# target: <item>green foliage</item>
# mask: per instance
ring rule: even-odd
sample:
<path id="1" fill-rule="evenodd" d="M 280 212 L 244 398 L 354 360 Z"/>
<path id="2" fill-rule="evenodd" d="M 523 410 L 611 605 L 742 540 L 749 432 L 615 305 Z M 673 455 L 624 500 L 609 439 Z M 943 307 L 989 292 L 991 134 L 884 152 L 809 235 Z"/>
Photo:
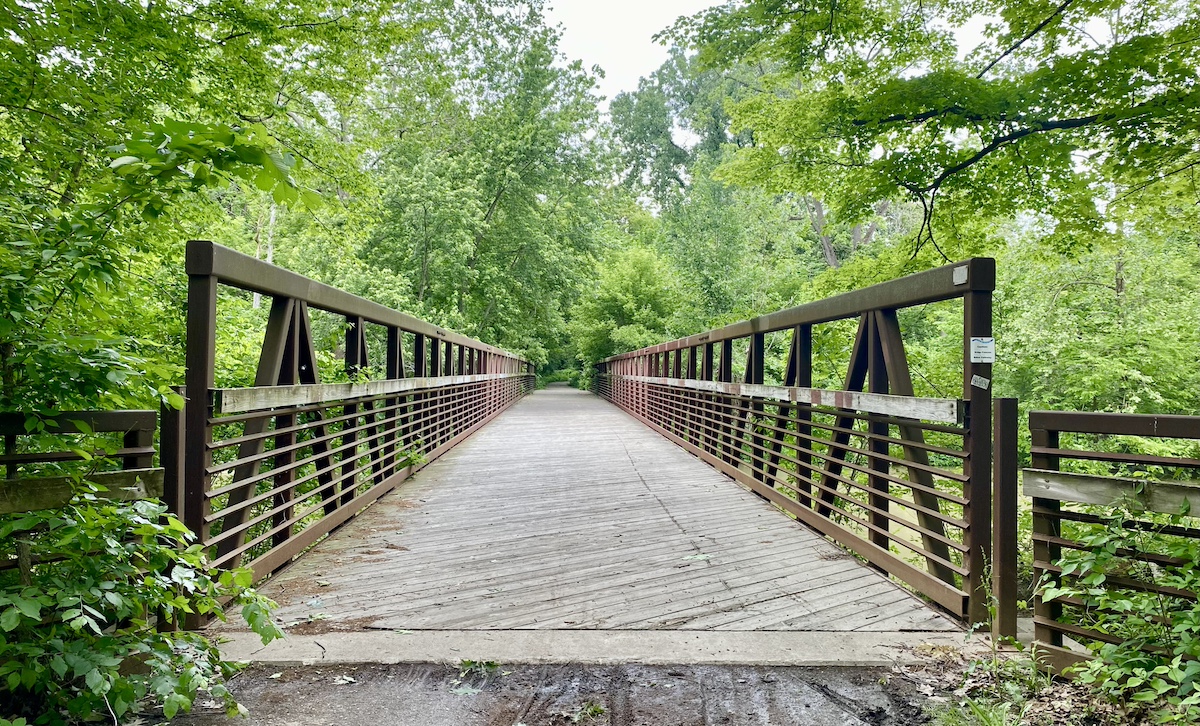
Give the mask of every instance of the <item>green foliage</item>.
<path id="1" fill-rule="evenodd" d="M 463 659 L 458 663 L 459 671 L 459 678 L 477 677 L 485 679 L 498 672 L 501 664 L 495 661 L 479 661 L 467 659 Z"/>
<path id="2" fill-rule="evenodd" d="M 369 240 L 360 247 L 360 258 L 404 282 L 411 295 L 407 305 L 415 313 L 516 351 L 539 363 L 548 361 L 548 342 L 562 331 L 565 313 L 577 295 L 584 275 L 591 270 L 598 241 L 595 232 L 603 207 L 602 183 L 607 173 L 593 79 L 578 63 L 566 63 L 557 50 L 557 32 L 545 26 L 540 2 L 528 3 L 528 12 L 512 15 L 484 12 L 471 16 L 475 27 L 457 31 L 472 39 L 491 35 L 507 42 L 486 44 L 474 55 L 471 43 L 438 59 L 433 72 L 455 84 L 438 88 L 435 102 L 408 120 L 421 128 L 389 142 L 381 149 L 382 212 Z"/>
<path id="3" fill-rule="evenodd" d="M 1158 723 L 1195 723 L 1200 717 L 1200 605 L 1193 596 L 1173 595 L 1171 591 L 1200 592 L 1200 544 L 1191 539 L 1162 536 L 1161 531 L 1127 527 L 1128 515 L 1120 513 L 1107 519 L 1104 527 L 1078 539 L 1083 548 L 1065 552 L 1059 562 L 1063 579 L 1059 584 L 1048 578 L 1041 586 L 1041 597 L 1047 602 L 1059 597 L 1076 598 L 1082 605 L 1078 624 L 1118 639 L 1117 643 L 1096 642 L 1092 647 L 1097 657 L 1075 668 L 1075 677 L 1118 701 L 1129 702 L 1153 710 Z M 1136 582 L 1167 589 L 1165 593 L 1137 586 Z M 1162 524 L 1178 524 L 1181 517 L 1172 517 Z M 1151 554 L 1153 561 L 1136 556 L 1140 553 Z"/>
<path id="4" fill-rule="evenodd" d="M 720 5 L 678 22 L 666 36 L 698 50 L 702 63 L 724 69 L 751 62 L 771 69 L 754 93 L 732 105 L 733 130 L 752 133 L 756 143 L 744 147 L 727 169 L 727 177 L 778 191 L 798 192 L 830 200 L 837 214 L 851 221 L 866 219 L 879 201 L 905 199 L 921 204 L 925 219 L 919 239 L 951 233 L 960 218 L 1013 216 L 1031 208 L 1054 217 L 1053 237 L 1061 250 L 1079 250 L 1106 236 L 1111 214 L 1104 201 L 1191 168 L 1197 161 L 1196 91 L 1198 8 L 1193 2 L 1170 0 L 1048 4 L 1021 0 L 839 1 L 751 0 Z M 959 47 L 959 41 L 978 39 L 977 47 Z"/>
<path id="5" fill-rule="evenodd" d="M 157 702 L 168 718 L 189 709 L 200 691 L 222 702 L 232 714 L 241 710 L 222 682 L 235 671 L 235 665 L 222 660 L 216 646 L 197 632 L 157 632 L 153 617 L 176 621 L 189 614 L 223 616 L 222 598 L 229 598 L 229 607 L 239 607 L 247 624 L 267 642 L 283 635 L 270 617 L 271 603 L 251 590 L 249 570 L 214 572 L 207 566 L 204 554 L 184 526 L 156 502 L 115 503 L 84 492 L 63 509 L 8 516 L 0 520 L 0 542 L 11 559 L 18 543 L 28 543 L 35 563 L 26 583 L 15 569 L 0 574 L 0 712 L 38 724 L 72 723 L 103 713 L 118 721 Z"/>
<path id="6" fill-rule="evenodd" d="M 666 338 L 671 320 L 680 306 L 677 287 L 661 257 L 649 249 L 635 246 L 613 253 L 601 268 L 596 289 L 584 298 L 575 309 L 570 329 L 573 340 L 579 351 L 580 359 L 588 365 L 611 355 L 660 342 Z"/>
<path id="7" fill-rule="evenodd" d="M 110 172 L 69 205 L 40 201 L 21 187 L 21 179 L 0 177 L 0 229 L 8 242 L 0 251 L 0 297 L 7 303 L 0 311 L 0 409 L 31 411 L 109 406 L 122 407 L 167 395 L 167 383 L 179 367 L 132 351 L 136 341 L 115 331 L 113 321 L 130 254 L 137 246 L 136 224 L 159 219 L 181 197 L 237 179 L 253 183 L 282 200 L 295 201 L 300 194 L 288 176 L 295 159 L 274 150 L 263 129 L 169 122 L 153 125 L 111 149 Z"/>
<path id="8" fill-rule="evenodd" d="M 592 701 L 588 701 L 576 709 L 572 712 L 564 712 L 562 715 L 573 723 L 583 723 L 588 722 L 605 714 L 606 710 L 603 706 Z"/>

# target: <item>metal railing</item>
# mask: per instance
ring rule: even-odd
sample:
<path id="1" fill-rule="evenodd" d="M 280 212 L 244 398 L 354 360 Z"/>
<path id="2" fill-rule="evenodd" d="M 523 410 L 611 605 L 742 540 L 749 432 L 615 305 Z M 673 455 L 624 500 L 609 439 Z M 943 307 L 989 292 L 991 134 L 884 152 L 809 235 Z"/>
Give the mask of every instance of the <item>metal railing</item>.
<path id="1" fill-rule="evenodd" d="M 991 295 L 995 285 L 994 260 L 974 259 L 607 359 L 597 365 L 593 390 L 699 457 L 877 567 L 898 578 L 960 618 L 976 623 L 989 620 L 987 572 L 991 563 L 992 503 Z M 963 300 L 963 397 L 959 400 L 915 397 L 897 312 L 902 308 L 955 299 Z M 842 390 L 813 389 L 813 326 L 858 318 L 858 328 Z M 767 336 L 781 332 L 790 336 L 780 385 L 764 385 Z M 1015 528 L 1015 510 L 1001 513 L 1005 528 Z M 745 349 L 745 364 L 735 363 L 735 350 Z"/>
<path id="2" fill-rule="evenodd" d="M 1088 580 L 1088 589 L 1140 591 L 1162 597 L 1165 610 L 1194 607 L 1196 595 L 1159 582 L 1163 567 L 1191 567 L 1192 562 L 1163 554 L 1177 545 L 1200 539 L 1200 482 L 1181 480 L 1163 480 L 1163 476 L 1180 475 L 1194 479 L 1200 470 L 1200 458 L 1172 455 L 1136 453 L 1140 447 L 1114 437 L 1138 437 L 1144 440 L 1200 440 L 1200 417 L 1078 412 L 1030 411 L 1031 467 L 1023 470 L 1023 493 L 1032 498 L 1034 582 L 1058 587 L 1077 582 L 1078 573 L 1066 573 L 1060 564 L 1065 552 L 1088 550 L 1087 541 L 1116 521 L 1124 531 L 1139 532 L 1140 546 L 1123 548 L 1110 554 L 1123 560 L 1122 572 Z M 1077 598 L 1065 593 L 1044 600 L 1040 595 L 1034 598 L 1034 634 L 1040 660 L 1057 671 L 1090 657 L 1084 646 L 1093 643 L 1122 643 L 1123 637 L 1107 628 L 1093 627 L 1097 615 L 1115 616 L 1118 621 L 1129 614 L 1097 612 Z M 1166 523 L 1161 515 L 1182 515 L 1177 523 Z"/>
<path id="3" fill-rule="evenodd" d="M 269 574 L 400 483 L 414 471 L 455 445 L 534 388 L 532 365 L 509 353 L 209 242 L 191 242 L 188 248 L 189 293 L 186 391 L 190 393 L 181 429 L 163 440 L 179 440 L 183 455 L 176 475 L 183 481 L 183 520 L 209 548 L 215 564 L 221 567 L 250 566 L 258 579 Z M 216 308 L 219 285 L 264 294 L 271 302 L 254 387 L 215 388 Z M 345 319 L 344 367 L 353 381 L 369 370 L 367 327 L 382 326 L 384 379 L 342 383 L 320 383 L 309 308 L 325 310 Z"/>

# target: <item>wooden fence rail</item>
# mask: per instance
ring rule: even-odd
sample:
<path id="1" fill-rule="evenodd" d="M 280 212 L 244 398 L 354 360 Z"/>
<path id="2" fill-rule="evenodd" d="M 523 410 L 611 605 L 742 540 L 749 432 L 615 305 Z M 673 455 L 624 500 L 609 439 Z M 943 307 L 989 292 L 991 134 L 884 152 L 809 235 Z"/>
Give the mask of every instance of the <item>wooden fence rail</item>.
<path id="1" fill-rule="evenodd" d="M 4 478 L 0 484 L 0 515 L 54 508 L 67 504 L 81 480 L 104 487 L 102 495 L 113 500 L 163 497 L 163 470 L 154 466 L 154 436 L 158 423 L 156 411 L 127 410 L 123 411 L 79 411 L 59 412 L 42 420 L 42 426 L 31 430 L 26 427 L 27 415 L 18 413 L 0 413 L 0 435 L 5 443 L 0 463 L 4 468 Z M 41 444 L 36 447 L 21 446 L 21 439 L 36 439 Z"/>
<path id="2" fill-rule="evenodd" d="M 168 480 L 181 479 L 183 521 L 207 544 L 218 567 L 250 566 L 259 579 L 291 561 L 297 554 L 403 481 L 409 474 L 462 440 L 533 388 L 533 366 L 512 354 L 209 242 L 191 242 L 187 252 L 189 291 L 186 391 L 190 394 L 181 427 L 163 435 L 182 450 L 177 468 L 168 465 Z M 220 285 L 268 295 L 270 306 L 254 387 L 215 388 L 216 308 Z M 370 372 L 367 326 L 382 327 L 384 380 L 321 384 L 309 308 L 326 310 L 345 320 L 344 363 L 351 380 Z"/>
<path id="3" fill-rule="evenodd" d="M 604 360 L 596 367 L 594 390 L 689 451 L 962 618 L 976 624 L 989 620 L 987 571 L 991 563 L 992 505 L 991 295 L 995 284 L 994 260 L 974 259 Z M 955 299 L 963 300 L 963 398 L 935 399 L 915 396 L 897 313 L 902 308 Z M 857 317 L 859 324 L 842 390 L 813 389 L 813 326 Z M 766 336 L 782 331 L 790 336 L 781 385 L 765 385 Z M 1005 531 L 1015 531 L 1015 497 L 1006 497 L 1013 510 L 996 513 Z M 745 363 L 735 362 L 735 350 L 745 348 Z"/>

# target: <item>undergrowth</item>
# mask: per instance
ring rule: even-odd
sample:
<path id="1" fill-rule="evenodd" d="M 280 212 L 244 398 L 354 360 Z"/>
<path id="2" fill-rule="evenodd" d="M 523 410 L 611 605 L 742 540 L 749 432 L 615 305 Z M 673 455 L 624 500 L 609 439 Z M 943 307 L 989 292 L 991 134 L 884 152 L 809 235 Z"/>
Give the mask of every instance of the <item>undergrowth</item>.
<path id="1" fill-rule="evenodd" d="M 192 534 L 157 501 L 121 502 L 98 498 L 93 490 L 78 496 L 64 508 L 0 517 L 0 548 L 12 563 L 20 547 L 29 564 L 0 572 L 0 722 L 58 725 L 100 719 L 115 723 L 159 707 L 166 719 L 189 710 L 200 693 L 218 701 L 231 715 L 244 712 L 224 684 L 237 666 L 222 659 L 217 647 L 198 633 L 160 628 L 190 615 L 223 617 L 224 607 L 239 607 L 248 625 L 267 642 L 283 635 L 269 615 L 272 604 L 252 589 L 249 570 L 213 571 Z"/>

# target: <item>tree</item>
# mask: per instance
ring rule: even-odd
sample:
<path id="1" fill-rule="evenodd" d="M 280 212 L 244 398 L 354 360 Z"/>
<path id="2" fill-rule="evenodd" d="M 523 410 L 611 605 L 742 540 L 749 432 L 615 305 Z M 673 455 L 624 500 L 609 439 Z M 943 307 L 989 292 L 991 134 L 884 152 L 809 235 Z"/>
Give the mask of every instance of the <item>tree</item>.
<path id="1" fill-rule="evenodd" d="M 676 24 L 668 36 L 698 50 L 701 61 L 716 68 L 757 61 L 779 64 L 762 91 L 733 106 L 734 128 L 752 131 L 755 141 L 726 168 L 730 179 L 827 199 L 845 222 L 863 221 L 879 201 L 913 199 L 925 210 L 920 242 L 952 226 L 955 214 L 1011 215 L 1028 209 L 1050 214 L 1060 248 L 1083 246 L 1105 231 L 1106 200 L 1190 169 L 1198 162 L 1200 92 L 1196 90 L 1200 7 L 1188 1 L 1128 2 L 1121 0 L 1043 2 L 1039 0 L 836 1 L 751 0 L 718 6 Z M 981 19 L 987 23 L 977 47 L 961 47 Z"/>
<path id="2" fill-rule="evenodd" d="M 294 201 L 301 193 L 293 182 L 299 158 L 308 158 L 302 182 L 337 193 L 359 165 L 356 148 L 328 129 L 341 124 L 381 66 L 386 54 L 412 37 L 413 27 L 404 23 L 404 4 L 315 0 L 282 5 L 245 0 L 220 0 L 198 6 L 175 2 L 142 4 L 107 1 L 49 0 L 8 4 L 0 22 L 0 250 L 0 385 L 0 408 L 26 411 L 54 406 L 149 405 L 178 376 L 180 355 L 173 355 L 182 297 L 144 304 L 145 292 L 170 271 L 181 276 L 181 243 L 196 221 L 211 222 L 210 201 L 223 199 L 211 190 L 232 182 L 238 193 L 272 195 L 276 204 Z"/>
<path id="3" fill-rule="evenodd" d="M 426 127 L 416 128 L 381 149 L 384 193 L 381 220 L 360 252 L 362 259 L 406 280 L 413 296 L 412 312 L 523 353 L 538 363 L 546 359 L 547 349 L 563 330 L 565 312 L 592 266 L 596 250 L 595 229 L 606 202 L 603 185 L 610 176 L 604 138 L 600 131 L 593 79 L 578 63 L 564 63 L 557 50 L 557 32 L 544 26 L 540 2 L 533 2 L 521 14 L 484 16 L 470 31 L 462 56 L 451 52 L 441 59 L 436 75 L 450 78 L 430 105 Z"/>
<path id="4" fill-rule="evenodd" d="M 676 283 L 663 259 L 652 250 L 634 245 L 614 250 L 602 263 L 595 290 L 583 298 L 573 310 L 570 333 L 585 367 L 611 355 L 662 342 L 668 337 L 675 313 L 682 305 Z"/>

